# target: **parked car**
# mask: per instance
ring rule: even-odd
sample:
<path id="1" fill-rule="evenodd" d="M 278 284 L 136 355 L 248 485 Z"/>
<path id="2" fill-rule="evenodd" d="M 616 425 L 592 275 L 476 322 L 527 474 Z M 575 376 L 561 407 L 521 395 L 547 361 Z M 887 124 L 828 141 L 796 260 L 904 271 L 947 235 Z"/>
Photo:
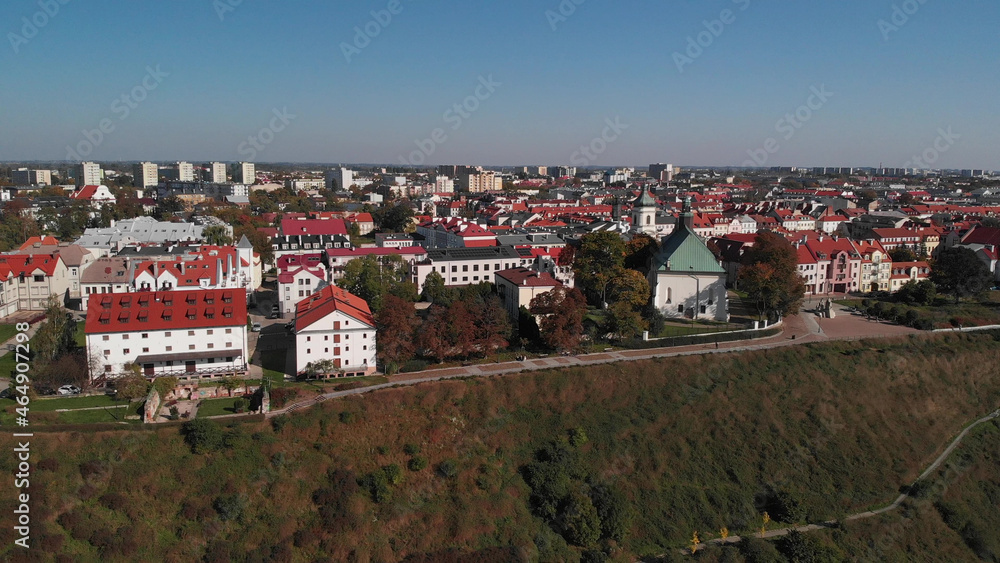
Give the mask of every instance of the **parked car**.
<path id="1" fill-rule="evenodd" d="M 267 318 L 270 319 L 278 319 L 280 315 L 279 314 L 278 312 L 273 312 L 269 314 Z"/>
<path id="2" fill-rule="evenodd" d="M 261 328 L 261 323 L 257 322 L 253 322 L 251 327 L 251 331 L 254 332 L 260 332 L 262 327 Z"/>
<path id="3" fill-rule="evenodd" d="M 74 395 L 78 394 L 82 391 L 79 387 L 72 385 L 65 385 L 60 387 L 59 387 L 57 391 L 59 395 Z"/>

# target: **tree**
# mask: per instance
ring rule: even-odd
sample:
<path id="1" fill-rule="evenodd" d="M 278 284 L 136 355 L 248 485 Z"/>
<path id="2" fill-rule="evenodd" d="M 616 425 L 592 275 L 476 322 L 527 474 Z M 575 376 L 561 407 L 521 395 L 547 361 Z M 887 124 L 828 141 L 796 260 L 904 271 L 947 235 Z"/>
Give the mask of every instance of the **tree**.
<path id="1" fill-rule="evenodd" d="M 913 262 L 917 260 L 916 254 L 910 249 L 905 246 L 899 246 L 889 252 L 890 257 L 893 262 Z"/>
<path id="2" fill-rule="evenodd" d="M 626 245 L 626 256 L 624 262 L 624 267 L 638 271 L 648 273 L 649 265 L 650 261 L 659 248 L 657 241 L 648 235 L 644 234 L 636 234 Z"/>
<path id="3" fill-rule="evenodd" d="M 448 356 L 451 348 L 445 326 L 445 316 L 449 309 L 439 305 L 432 305 L 417 334 L 416 345 L 422 354 L 441 362 Z"/>
<path id="4" fill-rule="evenodd" d="M 986 265 L 981 261 L 973 250 L 965 247 L 956 247 L 942 250 L 933 265 L 931 280 L 944 292 L 953 295 L 957 304 L 962 297 L 977 295 L 990 288 L 993 284 L 992 275 Z"/>
<path id="5" fill-rule="evenodd" d="M 585 547 L 596 543 L 601 536 L 601 521 L 596 508 L 589 496 L 578 491 L 570 495 L 560 519 L 560 528 L 567 541 L 572 544 Z"/>
<path id="6" fill-rule="evenodd" d="M 593 303 L 602 307 L 607 306 L 607 290 L 616 273 L 620 273 L 626 254 L 626 247 L 620 236 L 613 232 L 599 232 L 586 235 L 582 238 L 580 248 L 577 252 L 574 263 L 574 269 L 577 285 L 591 298 Z"/>
<path id="7" fill-rule="evenodd" d="M 150 384 L 145 378 L 140 375 L 133 373 L 115 380 L 114 384 L 116 391 L 116 398 L 123 399 L 130 402 L 136 401 L 145 398 L 148 394 Z"/>
<path id="8" fill-rule="evenodd" d="M 408 279 L 408 266 L 401 256 L 395 255 L 381 257 L 369 255 L 363 258 L 350 261 L 345 267 L 344 276 L 336 282 L 338 286 L 365 300 L 373 312 L 379 312 L 385 296 L 392 295 L 413 301 L 416 301 L 416 288 Z"/>
<path id="9" fill-rule="evenodd" d="M 640 313 L 623 301 L 615 304 L 608 308 L 606 317 L 607 323 L 606 330 L 618 338 L 623 339 L 629 339 L 638 336 L 647 326 Z"/>
<path id="10" fill-rule="evenodd" d="M 203 454 L 217 449 L 222 446 L 223 438 L 223 433 L 218 424 L 211 420 L 205 419 L 196 419 L 185 423 L 182 427 L 181 431 L 184 436 L 185 441 L 191 448 L 193 453 L 198 454 Z"/>
<path id="11" fill-rule="evenodd" d="M 32 350 L 35 354 L 35 360 L 44 363 L 51 362 L 71 349 L 74 345 L 75 322 L 71 321 L 66 310 L 62 306 L 60 298 L 54 295 L 48 298 L 45 311 L 46 321 L 39 329 L 32 340 L 31 345 Z"/>
<path id="12" fill-rule="evenodd" d="M 479 301 L 472 309 L 475 316 L 475 345 L 478 351 L 488 355 L 508 346 L 508 339 L 512 329 L 509 317 L 497 294 L 491 294 L 485 298 Z"/>
<path id="13" fill-rule="evenodd" d="M 404 232 L 412 228 L 412 220 L 414 216 L 413 210 L 407 203 L 401 202 L 393 206 L 384 206 L 375 211 L 373 218 L 379 229 L 382 233 Z"/>
<path id="14" fill-rule="evenodd" d="M 615 270 L 615 274 L 609 286 L 608 297 L 610 302 L 617 304 L 623 303 L 635 309 L 641 308 L 650 301 L 651 293 L 647 278 L 637 271 L 631 269 L 621 268 Z"/>
<path id="15" fill-rule="evenodd" d="M 529 306 L 530 313 L 542 317 L 540 328 L 541 337 L 545 344 L 554 350 L 569 350 L 578 347 L 583 333 L 583 319 L 587 310 L 586 299 L 580 290 L 563 287 L 559 287 L 539 295 L 532 299 Z"/>
<path id="16" fill-rule="evenodd" d="M 382 308 L 375 316 L 377 331 L 377 340 L 376 344 L 379 357 L 384 365 L 387 374 L 395 373 L 401 365 L 413 357 L 415 350 L 413 335 L 413 330 L 417 323 L 416 313 L 413 304 L 397 297 L 389 295 L 385 300 Z"/>
<path id="17" fill-rule="evenodd" d="M 232 237 L 230 237 L 225 227 L 216 225 L 206 227 L 203 231 L 203 238 L 206 243 L 210 245 L 222 246 L 231 245 L 233 242 Z"/>
<path id="18" fill-rule="evenodd" d="M 760 314 L 769 316 L 773 314 L 781 316 L 796 312 L 805 293 L 805 285 L 798 273 L 798 262 L 796 249 L 783 237 L 772 232 L 762 232 L 757 235 L 754 245 L 744 253 L 739 276 L 739 287 L 747 293 L 750 300 L 756 304 Z"/>
<path id="19" fill-rule="evenodd" d="M 273 262 L 274 258 L 274 253 L 270 237 L 266 234 L 262 232 L 252 223 L 248 223 L 234 228 L 234 239 L 239 240 L 245 235 L 253 247 L 254 252 L 260 255 L 262 262 L 266 264 Z"/>
<path id="20" fill-rule="evenodd" d="M 183 202 L 175 196 L 171 196 L 158 200 L 154 214 L 158 220 L 168 220 L 176 215 L 175 214 L 183 210 Z"/>
<path id="21" fill-rule="evenodd" d="M 220 384 L 223 388 L 227 390 L 229 397 L 232 397 L 232 392 L 239 387 L 241 384 L 240 380 L 235 377 L 222 377 Z"/>
<path id="22" fill-rule="evenodd" d="M 437 304 L 446 306 L 451 304 L 452 298 L 452 291 L 447 288 L 443 277 L 438 272 L 434 271 L 427 275 L 425 279 L 422 295 L 421 293 L 422 300 L 433 304 Z"/>

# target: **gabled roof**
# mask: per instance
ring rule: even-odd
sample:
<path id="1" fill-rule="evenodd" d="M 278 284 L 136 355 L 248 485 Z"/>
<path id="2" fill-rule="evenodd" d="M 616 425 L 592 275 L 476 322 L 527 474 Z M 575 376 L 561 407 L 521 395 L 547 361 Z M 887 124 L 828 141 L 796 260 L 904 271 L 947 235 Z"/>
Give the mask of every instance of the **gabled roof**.
<path id="1" fill-rule="evenodd" d="M 495 276 L 502 278 L 514 285 L 526 287 L 549 287 L 554 288 L 563 286 L 563 284 L 557 280 L 550 274 L 546 272 L 539 272 L 525 268 L 514 268 L 495 272 Z"/>
<path id="2" fill-rule="evenodd" d="M 1000 228 L 995 228 L 978 226 L 966 234 L 961 241 L 962 244 L 975 244 L 1000 246 Z"/>
<path id="3" fill-rule="evenodd" d="M 24 250 L 32 247 L 37 244 L 44 246 L 59 246 L 59 241 L 55 237 L 49 236 L 34 236 L 27 239 L 25 243 L 20 246 L 20 250 Z"/>
<path id="4" fill-rule="evenodd" d="M 9 267 L 13 275 L 32 275 L 36 272 L 41 271 L 44 275 L 49 276 L 53 275 L 61 259 L 58 254 L 19 254 L 17 255 L 0 255 L 0 263 Z"/>
<path id="5" fill-rule="evenodd" d="M 247 320 L 246 291 L 235 290 L 198 290 L 178 292 L 150 292 L 95 294 L 89 297 L 85 329 L 86 334 L 137 332 L 160 330 L 226 327 L 245 327 Z"/>
<path id="6" fill-rule="evenodd" d="M 331 314 L 335 312 L 340 312 L 358 321 L 375 328 L 375 321 L 367 302 L 341 288 L 332 285 L 326 287 L 296 304 L 295 332 L 304 330 Z"/>
<path id="7" fill-rule="evenodd" d="M 318 219 L 311 219 L 291 217 L 283 217 L 281 224 L 281 231 L 284 236 L 299 235 L 347 235 L 348 231 L 345 223 L 343 219 L 336 218 Z"/>
<path id="8" fill-rule="evenodd" d="M 726 271 L 720 266 L 714 254 L 683 219 L 689 212 L 682 215 L 682 219 L 672 233 L 662 242 L 659 250 L 654 257 L 653 270 L 681 274 L 690 273 L 705 273 L 722 274 Z"/>

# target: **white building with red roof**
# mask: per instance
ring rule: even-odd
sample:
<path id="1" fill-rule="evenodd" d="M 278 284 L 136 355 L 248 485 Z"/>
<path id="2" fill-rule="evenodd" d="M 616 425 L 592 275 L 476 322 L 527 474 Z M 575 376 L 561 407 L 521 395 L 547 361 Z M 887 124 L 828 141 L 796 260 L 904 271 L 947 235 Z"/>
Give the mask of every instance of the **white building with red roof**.
<path id="1" fill-rule="evenodd" d="M 182 380 L 197 380 L 233 375 L 246 376 L 248 355 L 246 293 L 239 290 L 197 290 L 185 292 L 148 292 L 93 295 L 88 301 L 88 310 L 85 327 L 87 349 L 92 381 L 104 378 L 115 378 L 132 373 L 127 366 L 137 366 L 145 378 L 175 376 Z"/>
<path id="2" fill-rule="evenodd" d="M 282 235 L 286 236 L 305 235 L 324 235 L 331 236 L 335 235 L 348 236 L 348 230 L 345 221 L 341 218 L 329 217 L 313 218 L 309 218 L 298 216 L 282 217 L 281 226 Z"/>
<path id="3" fill-rule="evenodd" d="M 283 256 L 277 260 L 279 310 L 282 315 L 295 313 L 296 307 L 298 303 L 329 283 L 329 275 L 321 253 L 299 255 L 289 255 Z"/>
<path id="4" fill-rule="evenodd" d="M 471 248 L 497 246 L 496 235 L 490 231 L 479 225 L 462 219 L 453 217 L 448 219 L 428 221 L 417 225 L 416 232 L 425 238 L 423 246 L 427 248 Z"/>
<path id="5" fill-rule="evenodd" d="M 370 256 L 383 257 L 398 256 L 411 265 L 427 259 L 427 250 L 419 246 L 408 246 L 399 248 L 387 247 L 363 248 L 332 248 L 325 251 L 327 257 L 326 261 L 330 271 L 330 281 L 335 282 L 343 277 L 347 264 L 352 261 Z"/>
<path id="6" fill-rule="evenodd" d="M 13 301 L 16 290 L 16 311 L 41 311 L 45 309 L 46 303 L 50 296 L 56 296 L 62 304 L 69 297 L 71 282 L 69 270 L 58 253 L 51 254 L 30 254 L 0 255 L 0 267 L 8 277 L 8 281 L 4 283 L 5 289 L 3 297 L 5 311 Z"/>
<path id="7" fill-rule="evenodd" d="M 898 262 L 892 264 L 892 270 L 890 291 L 895 292 L 911 281 L 919 282 L 930 278 L 931 268 L 927 262 L 919 261 L 917 262 Z"/>
<path id="8" fill-rule="evenodd" d="M 116 205 L 117 199 L 107 186 L 103 185 L 87 185 L 78 189 L 69 195 L 70 199 L 78 201 L 84 201 L 90 203 L 93 207 L 98 208 L 104 205 Z"/>
<path id="9" fill-rule="evenodd" d="M 295 327 L 296 351 L 296 374 L 314 377 L 341 376 L 360 376 L 373 374 L 376 370 L 376 334 L 375 321 L 367 302 L 341 288 L 331 285 L 296 304 Z"/>

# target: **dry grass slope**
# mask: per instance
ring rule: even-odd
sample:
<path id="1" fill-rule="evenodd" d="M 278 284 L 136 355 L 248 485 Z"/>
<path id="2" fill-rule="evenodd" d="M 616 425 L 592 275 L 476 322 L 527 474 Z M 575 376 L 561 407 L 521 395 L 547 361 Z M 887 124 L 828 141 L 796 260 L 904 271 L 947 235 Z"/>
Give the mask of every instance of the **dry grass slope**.
<path id="1" fill-rule="evenodd" d="M 785 509 L 787 519 L 827 519 L 884 503 L 918 475 L 939 449 L 965 422 L 1000 406 L 1000 372 L 995 360 L 999 342 L 990 334 L 945 335 L 887 341 L 812 345 L 738 355 L 705 356 L 551 371 L 499 378 L 456 381 L 393 389 L 322 405 L 276 422 L 238 425 L 224 429 L 224 445 L 208 454 L 193 454 L 176 428 L 142 432 L 48 434 L 34 441 L 32 492 L 34 548 L 29 554 L 7 551 L 6 560 L 34 560 L 293 561 L 323 559 L 346 561 L 578 560 L 581 554 L 532 511 L 522 469 L 546 443 L 564 439 L 570 429 L 583 429 L 590 439 L 578 449 L 589 480 L 616 486 L 637 510 L 629 535 L 612 553 L 616 561 L 654 554 L 684 545 L 696 529 L 704 540 L 724 526 L 735 534 L 757 528 L 761 510 Z M 972 553 L 959 534 L 944 526 L 938 510 L 922 507 L 914 512 L 915 529 L 926 530 L 936 544 L 901 537 L 891 553 L 913 550 L 931 562 L 935 548 L 953 550 L 967 559 Z M 383 502 L 373 503 L 369 477 L 390 464 L 402 468 L 400 483 L 385 485 Z M 414 472 L 406 468 L 414 457 L 427 458 L 429 467 Z M 0 529 L 2 545 L 12 545 L 13 530 Z M 9 514 L 14 508 L 9 496 L 0 501 L 0 510 Z M 12 456 L 1 456 L 0 467 L 12 471 Z"/>

